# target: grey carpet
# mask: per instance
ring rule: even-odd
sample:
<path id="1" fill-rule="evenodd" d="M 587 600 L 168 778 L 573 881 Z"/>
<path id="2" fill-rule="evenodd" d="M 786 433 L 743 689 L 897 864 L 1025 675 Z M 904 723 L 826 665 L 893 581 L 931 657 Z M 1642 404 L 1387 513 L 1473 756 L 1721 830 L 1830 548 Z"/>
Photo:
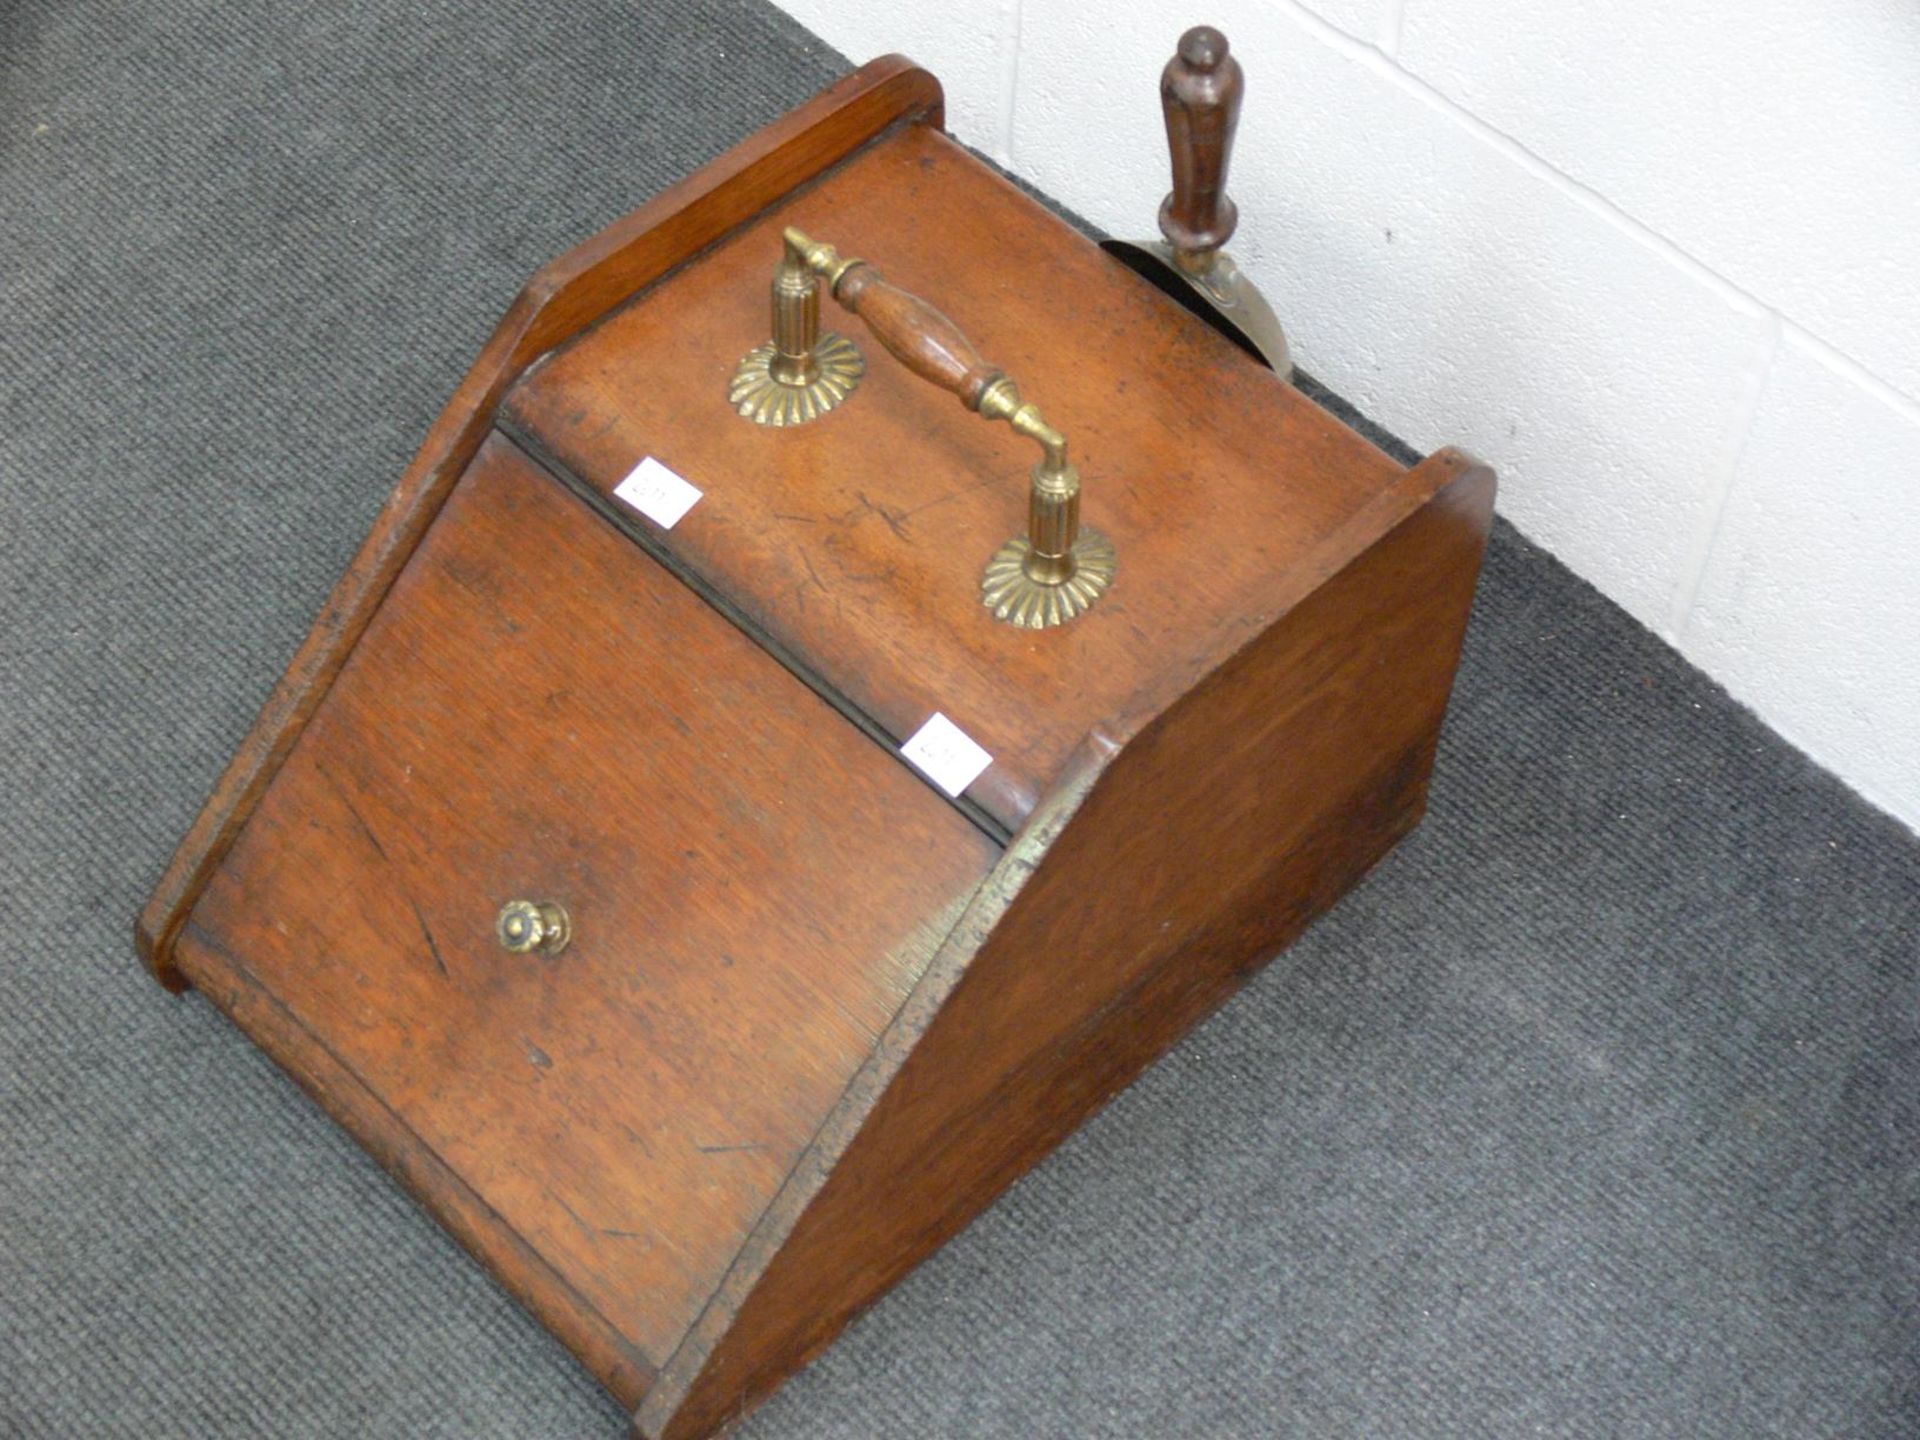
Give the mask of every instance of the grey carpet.
<path id="1" fill-rule="evenodd" d="M 166 999 L 136 967 L 128 922 L 430 420 L 527 272 L 834 77 L 843 61 L 761 5 L 216 3 L 0 5 L 0 858 L 7 931 L 0 969 L 0 1431 L 10 1436 L 610 1436 L 622 1417 L 561 1351 L 204 1001 Z M 1503 528 L 1493 546 L 1427 826 L 1310 936 L 795 1380 L 745 1429 L 752 1436 L 1908 1436 L 1919 1433 L 1920 850 L 1554 562 Z"/>

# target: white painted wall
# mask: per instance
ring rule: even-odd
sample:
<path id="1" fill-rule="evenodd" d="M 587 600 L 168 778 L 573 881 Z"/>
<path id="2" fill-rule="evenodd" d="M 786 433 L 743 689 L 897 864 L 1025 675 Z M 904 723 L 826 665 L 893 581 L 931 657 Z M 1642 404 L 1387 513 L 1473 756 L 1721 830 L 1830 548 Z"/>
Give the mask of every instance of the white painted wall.
<path id="1" fill-rule="evenodd" d="M 900 49 L 942 76 L 954 133 L 1116 235 L 1150 235 L 1167 179 L 1156 78 L 1180 31 L 1202 21 L 1222 27 L 1249 76 L 1231 187 L 1243 217 L 1231 249 L 1275 303 L 1300 364 L 1421 449 L 1460 443 L 1499 467 L 1502 513 L 1714 676 L 1786 736 L 1878 804 L 1920 831 L 1920 4 L 1913 0 L 1677 0 L 1673 5 L 1503 5 L 1490 0 L 1212 0 L 1203 5 L 1100 0 L 778 0 L 789 13 L 855 61 Z"/>

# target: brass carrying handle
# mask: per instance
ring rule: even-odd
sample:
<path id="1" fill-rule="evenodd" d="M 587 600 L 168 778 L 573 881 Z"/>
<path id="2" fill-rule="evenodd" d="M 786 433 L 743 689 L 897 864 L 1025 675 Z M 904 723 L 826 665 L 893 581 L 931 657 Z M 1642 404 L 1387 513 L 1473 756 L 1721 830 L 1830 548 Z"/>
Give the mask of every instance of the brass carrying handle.
<path id="1" fill-rule="evenodd" d="M 1080 528 L 1080 477 L 1069 461 L 1066 437 L 1044 419 L 1036 405 L 1023 399 L 1014 377 L 986 361 L 956 324 L 927 301 L 886 281 L 875 267 L 789 227 L 783 231 L 785 250 L 773 287 L 774 338 L 766 365 L 773 380 L 788 386 L 817 384 L 811 368 L 837 337 L 819 338 L 815 276 L 824 280 L 837 303 L 864 321 L 875 339 L 913 373 L 956 395 L 965 407 L 990 420 L 1002 420 L 1041 447 L 1042 455 L 1031 474 L 1027 533 L 997 551 L 983 581 L 984 601 L 998 618 L 1033 629 L 1059 624 L 1082 613 L 1110 583 L 1114 569 L 1113 548 L 1104 536 Z"/>
<path id="2" fill-rule="evenodd" d="M 792 226 L 783 231 L 789 261 L 826 280 L 835 301 L 865 322 L 875 339 L 913 373 L 956 396 L 969 409 L 989 419 L 1005 419 L 1015 431 L 1037 441 L 1044 451 L 1043 466 L 1056 472 L 1068 470 L 1066 438 L 1043 419 L 1036 405 L 1021 400 L 1016 382 L 1005 371 L 984 361 L 977 349 L 953 321 L 927 301 L 888 282 L 869 261 L 841 257 L 832 245 L 816 242 Z"/>

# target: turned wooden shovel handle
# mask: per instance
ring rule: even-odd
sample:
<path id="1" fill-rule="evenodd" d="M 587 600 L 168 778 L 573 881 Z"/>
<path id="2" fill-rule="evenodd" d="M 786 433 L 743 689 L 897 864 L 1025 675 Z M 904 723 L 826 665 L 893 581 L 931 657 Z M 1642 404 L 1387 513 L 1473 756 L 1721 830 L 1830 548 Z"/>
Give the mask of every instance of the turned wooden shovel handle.
<path id="1" fill-rule="evenodd" d="M 1172 163 L 1173 188 L 1159 210 L 1159 228 L 1185 269 L 1202 265 L 1232 236 L 1237 223 L 1237 209 L 1226 193 L 1226 180 L 1244 87 L 1242 67 L 1231 57 L 1226 37 L 1211 26 L 1198 26 L 1186 31 L 1162 74 L 1160 90 Z"/>

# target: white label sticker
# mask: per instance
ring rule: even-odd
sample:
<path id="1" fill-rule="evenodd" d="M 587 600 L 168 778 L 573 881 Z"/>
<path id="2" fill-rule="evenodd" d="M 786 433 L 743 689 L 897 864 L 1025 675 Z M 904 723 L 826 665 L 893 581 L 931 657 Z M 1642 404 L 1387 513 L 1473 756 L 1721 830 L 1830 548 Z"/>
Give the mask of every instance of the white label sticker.
<path id="1" fill-rule="evenodd" d="M 615 488 L 613 495 L 664 529 L 672 529 L 702 497 L 703 492 L 649 455 Z"/>
<path id="2" fill-rule="evenodd" d="M 901 747 L 901 754 L 951 797 L 957 797 L 992 763 L 992 756 L 942 714 L 937 712 Z"/>

